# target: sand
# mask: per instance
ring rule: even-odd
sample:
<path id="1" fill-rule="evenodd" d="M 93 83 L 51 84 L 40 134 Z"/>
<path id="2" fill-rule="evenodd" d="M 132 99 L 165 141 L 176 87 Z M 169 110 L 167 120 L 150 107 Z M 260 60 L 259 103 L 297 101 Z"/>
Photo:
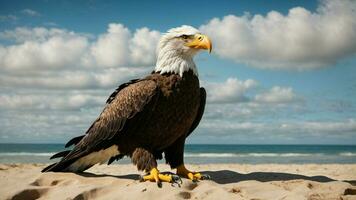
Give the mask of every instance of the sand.
<path id="1" fill-rule="evenodd" d="M 206 180 L 194 183 L 184 178 L 181 187 L 174 187 L 169 183 L 164 183 L 162 188 L 158 188 L 156 184 L 151 182 L 138 182 L 139 174 L 133 165 L 105 165 L 95 166 L 86 173 L 79 174 L 69 173 L 39 173 L 44 166 L 43 164 L 0 164 L 0 199 L 28 200 L 35 199 L 73 199 L 77 200 L 92 199 L 140 199 L 217 199 L 271 199 L 275 200 L 280 199 L 311 200 L 324 199 L 329 200 L 333 199 L 337 200 L 356 199 L 356 164 L 349 165 L 331 164 L 307 164 L 303 165 L 265 164 L 254 165 L 234 164 L 221 164 L 187 165 L 189 169 L 201 171 L 211 176 L 213 180 Z M 160 170 L 168 172 L 171 170 L 165 165 L 160 165 Z"/>

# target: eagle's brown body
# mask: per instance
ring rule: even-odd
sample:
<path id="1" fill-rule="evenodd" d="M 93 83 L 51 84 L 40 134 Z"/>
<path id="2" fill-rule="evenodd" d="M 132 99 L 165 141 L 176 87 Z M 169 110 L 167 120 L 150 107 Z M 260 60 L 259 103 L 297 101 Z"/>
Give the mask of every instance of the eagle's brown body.
<path id="1" fill-rule="evenodd" d="M 199 123 L 204 111 L 206 95 L 204 89 L 199 87 L 199 81 L 192 71 L 184 72 L 182 77 L 175 73 L 167 74 L 153 73 L 145 78 L 131 81 L 122 85 L 109 97 L 106 107 L 97 119 L 88 130 L 85 135 L 74 138 L 65 146 L 75 145 L 73 150 L 61 152 L 52 157 L 63 157 L 59 162 L 47 167 L 42 171 L 81 171 L 85 170 L 98 162 L 109 161 L 109 163 L 124 156 L 130 156 L 139 169 L 147 171 L 157 166 L 156 159 L 161 159 L 163 152 L 167 162 L 174 168 L 183 163 L 183 155 L 185 139 L 196 127 Z"/>

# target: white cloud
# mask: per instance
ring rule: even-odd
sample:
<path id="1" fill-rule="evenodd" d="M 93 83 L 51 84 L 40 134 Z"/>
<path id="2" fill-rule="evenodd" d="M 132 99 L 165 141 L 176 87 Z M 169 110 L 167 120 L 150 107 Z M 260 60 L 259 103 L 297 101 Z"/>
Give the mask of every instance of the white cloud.
<path id="1" fill-rule="evenodd" d="M 257 82 L 254 80 L 250 79 L 243 81 L 241 81 L 235 78 L 228 78 L 225 82 L 221 83 L 203 83 L 203 86 L 205 86 L 209 92 L 208 93 L 208 101 L 214 103 L 228 103 L 246 101 L 247 98 L 245 94 L 246 91 L 256 86 L 257 86 Z"/>
<path id="2" fill-rule="evenodd" d="M 263 117 L 267 117 L 271 118 L 273 116 L 288 110 L 294 113 L 297 113 L 305 108 L 304 99 L 300 96 L 294 93 L 293 89 L 290 87 L 286 87 L 274 86 L 269 89 L 265 89 L 259 86 L 258 81 L 251 79 L 243 80 L 239 80 L 236 78 L 229 78 L 222 82 L 208 82 L 202 81 L 202 86 L 206 88 L 207 92 L 207 99 L 208 103 L 206 107 L 206 111 L 204 117 L 208 119 L 227 119 L 242 120 Z"/>
<path id="3" fill-rule="evenodd" d="M 0 47 L 1 58 L 0 62 L 0 66 L 4 69 L 10 71 L 24 70 L 53 69 L 68 67 L 70 67 L 76 64 L 80 58 L 84 55 L 85 51 L 88 46 L 88 40 L 84 37 L 74 35 L 68 38 L 57 36 L 51 37 L 47 40 L 43 42 L 33 41 L 27 41 L 21 44 L 13 45 L 5 47 Z"/>
<path id="4" fill-rule="evenodd" d="M 244 103 L 224 104 L 209 104 L 209 102 L 206 106 L 205 112 L 204 114 L 204 118 L 208 120 L 212 119 L 233 119 L 238 120 L 250 118 L 255 117 L 261 112 L 261 109 L 251 106 L 252 105 L 248 103 Z"/>
<path id="5" fill-rule="evenodd" d="M 0 95 L 0 109 L 5 110 L 45 110 L 50 109 L 55 110 L 80 109 L 101 106 L 105 104 L 106 97 L 81 93 L 79 94 L 70 94 L 62 95 L 59 99 L 58 94 L 34 94 L 26 95 L 28 94 L 4 95 Z"/>
<path id="6" fill-rule="evenodd" d="M 236 78 L 229 78 L 224 82 L 202 82 L 203 87 L 206 87 L 208 94 L 207 100 L 211 103 L 249 103 L 249 107 L 255 107 L 260 104 L 276 104 L 274 105 L 293 103 L 293 102 L 302 101 L 302 98 L 296 95 L 291 87 L 274 86 L 267 91 L 263 91 L 256 94 L 253 98 L 252 95 L 247 95 L 247 93 L 258 86 L 258 82 L 252 79 L 248 79 L 244 81 L 239 80 Z"/>
<path id="7" fill-rule="evenodd" d="M 145 68 L 122 67 L 120 68 L 113 68 L 98 70 L 92 70 L 88 71 L 82 70 L 72 70 L 70 69 L 62 71 L 56 71 L 52 72 L 44 71 L 34 74 L 6 74 L 4 75 L 0 74 L 0 84 L 4 87 L 38 88 L 39 89 L 84 89 L 101 89 L 114 88 L 120 83 L 136 77 L 142 76 L 150 70 Z"/>
<path id="8" fill-rule="evenodd" d="M 123 65 L 127 65 L 129 61 L 129 50 L 128 48 L 129 44 L 130 32 L 127 28 L 120 24 L 109 24 L 109 27 L 107 33 L 100 35 L 96 43 L 92 46 L 91 50 L 94 57 L 96 61 L 97 65 L 107 67 L 113 67 Z"/>
<path id="9" fill-rule="evenodd" d="M 16 27 L 15 29 L 11 30 L 5 30 L 1 32 L 0 33 L 0 39 L 15 41 L 17 43 L 23 43 L 27 41 L 42 42 L 44 42 L 48 40 L 53 37 L 60 37 L 65 39 L 69 39 L 77 36 L 81 36 L 85 37 L 89 35 L 74 33 L 76 32 L 65 30 L 66 29 L 53 28 L 49 29 L 44 27 L 36 27 L 32 28 L 24 27 Z"/>
<path id="10" fill-rule="evenodd" d="M 209 23 L 200 27 L 202 31 L 211 37 L 214 43 L 214 50 L 219 56 L 260 68 L 271 69 L 276 69 L 303 70 L 328 66 L 346 57 L 355 55 L 356 51 L 356 1 L 346 0 L 338 1 L 327 0 L 321 1 L 317 11 L 313 13 L 301 7 L 291 8 L 286 16 L 276 11 L 269 12 L 266 16 L 258 15 L 250 16 L 248 13 L 240 17 L 232 15 L 228 15 L 221 19 L 217 18 L 212 19 Z"/>
<path id="11" fill-rule="evenodd" d="M 0 138 L 4 139 L 8 139 L 4 141 L 19 142 L 58 142 L 65 142 L 72 137 L 76 135 L 83 134 L 88 127 L 89 124 L 94 121 L 96 116 L 94 115 L 78 111 L 74 112 L 69 112 L 61 113 L 51 111 L 38 113 L 40 112 L 21 111 L 21 113 L 15 112 L 4 111 L 0 113 L 0 123 L 2 126 L 0 133 Z"/>
<path id="12" fill-rule="evenodd" d="M 32 28 L 20 27 L 13 30 L 6 30 L 0 33 L 0 38 L 15 41 L 15 44 L 4 46 L 0 45 L 0 70 L 14 71 L 50 69 L 86 67 L 104 67 L 108 68 L 134 66 L 153 66 L 155 61 L 156 53 L 156 46 L 161 34 L 157 31 L 151 31 L 145 27 L 137 30 L 133 33 L 121 24 L 110 24 L 106 33 L 100 35 L 96 40 L 92 41 L 90 35 L 54 28 L 49 29 L 41 27 Z"/>
<path id="13" fill-rule="evenodd" d="M 341 132 L 354 133 L 356 130 L 356 120 L 354 119 L 347 119 L 349 120 L 341 121 L 330 121 L 326 122 L 310 121 L 305 122 L 285 123 L 281 124 L 279 128 L 280 128 L 281 131 L 286 130 L 290 132 L 296 132 L 301 131 L 310 133 L 319 134 L 321 135 L 326 133 L 333 134 Z"/>
<path id="14" fill-rule="evenodd" d="M 294 93 L 292 88 L 290 87 L 286 87 L 274 86 L 268 91 L 261 94 L 257 94 L 254 99 L 258 102 L 269 103 L 280 104 L 293 102 L 298 100 L 297 95 Z"/>
<path id="15" fill-rule="evenodd" d="M 210 138 L 217 141 L 225 141 L 225 143 L 238 143 L 243 144 L 250 143 L 254 144 L 258 143 L 267 144 L 274 144 L 278 143 L 291 144 L 295 143 L 300 144 L 334 144 L 338 143 L 351 144 L 355 144 L 354 140 L 350 140 L 356 131 L 356 120 L 353 118 L 336 121 L 323 120 L 325 121 L 291 121 L 287 122 L 279 121 L 235 121 L 223 119 L 214 119 L 216 120 L 207 119 L 202 122 L 200 126 L 200 131 L 202 134 L 195 135 L 194 137 L 202 137 L 203 142 L 205 138 Z"/>
<path id="16" fill-rule="evenodd" d="M 156 31 L 151 31 L 147 28 L 142 28 L 137 30 L 130 41 L 130 51 L 131 53 L 130 57 L 132 61 L 132 65 L 152 65 L 152 63 L 155 63 L 156 59 L 156 54 L 155 54 L 151 52 L 156 51 L 156 47 L 161 36 L 160 32 Z"/>
<path id="17" fill-rule="evenodd" d="M 133 35 L 130 30 L 120 24 L 109 24 L 109 27 L 107 33 L 100 35 L 96 43 L 91 47 L 91 52 L 94 57 L 96 61 L 97 65 L 107 67 L 123 66 L 134 65 L 138 66 L 143 65 L 145 66 L 154 64 L 156 57 L 156 47 L 160 37 L 160 33 L 157 31 L 151 31 L 147 28 L 138 29 Z"/>
<path id="18" fill-rule="evenodd" d="M 39 16 L 40 16 L 40 13 L 34 10 L 30 9 L 27 8 L 27 9 L 22 10 L 21 12 L 26 15 L 34 17 Z"/>
<path id="19" fill-rule="evenodd" d="M 63 29 L 38 27 L 34 28 L 19 27 L 13 30 L 7 30 L 0 33 L 0 38 L 12 41 L 15 43 L 5 46 L 0 46 L 0 84 L 4 87 L 10 88 L 13 87 L 46 89 L 65 89 L 69 90 L 78 89 L 99 89 L 114 88 L 120 83 L 134 77 L 141 76 L 151 70 L 156 56 L 156 46 L 154 45 L 158 40 L 160 36 L 159 32 L 150 30 L 146 28 L 139 29 L 133 33 L 123 26 L 119 24 L 110 24 L 107 33 L 101 35 L 96 39 L 87 34 L 77 33 Z"/>

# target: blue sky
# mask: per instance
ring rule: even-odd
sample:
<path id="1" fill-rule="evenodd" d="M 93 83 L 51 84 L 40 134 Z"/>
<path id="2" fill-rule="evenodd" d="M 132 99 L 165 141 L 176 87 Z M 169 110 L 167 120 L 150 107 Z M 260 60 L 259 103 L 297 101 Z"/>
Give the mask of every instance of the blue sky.
<path id="1" fill-rule="evenodd" d="M 2 127 L 0 134 L 1 142 L 42 142 L 61 143 L 76 135 L 82 134 L 99 114 L 108 95 L 121 83 L 135 77 L 142 77 L 152 69 L 155 63 L 155 47 L 161 34 L 171 28 L 185 24 L 194 26 L 213 39 L 214 49 L 211 56 L 204 52 L 196 57 L 201 83 L 208 91 L 207 109 L 202 122 L 195 134 L 189 138 L 188 143 L 297 144 L 355 144 L 356 128 L 356 42 L 355 1 L 228 1 L 208 2 L 156 1 L 152 2 L 116 1 L 0 1 L 0 123 Z"/>

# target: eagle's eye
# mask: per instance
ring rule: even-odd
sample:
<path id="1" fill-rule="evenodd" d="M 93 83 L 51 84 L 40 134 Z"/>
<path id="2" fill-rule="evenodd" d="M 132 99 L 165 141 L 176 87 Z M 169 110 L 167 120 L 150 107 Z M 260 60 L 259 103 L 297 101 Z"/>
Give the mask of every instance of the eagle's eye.
<path id="1" fill-rule="evenodd" d="M 190 38 L 189 37 L 188 35 L 182 35 L 181 38 L 186 39 Z"/>

